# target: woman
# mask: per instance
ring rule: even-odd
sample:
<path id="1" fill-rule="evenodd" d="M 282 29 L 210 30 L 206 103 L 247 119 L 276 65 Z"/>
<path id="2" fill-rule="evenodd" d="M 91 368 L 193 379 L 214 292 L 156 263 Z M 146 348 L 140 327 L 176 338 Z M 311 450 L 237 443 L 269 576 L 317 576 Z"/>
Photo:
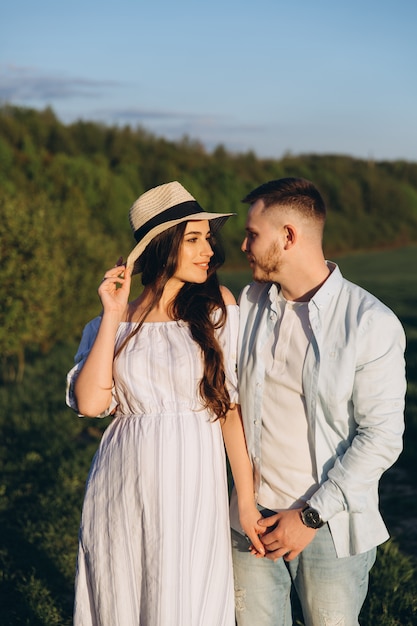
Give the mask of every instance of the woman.
<path id="1" fill-rule="evenodd" d="M 91 417 L 114 413 L 114 419 L 105 432 L 91 468 L 87 484 L 80 530 L 74 621 L 76 626 L 231 626 L 235 625 L 230 549 L 227 485 L 223 439 L 238 492 L 242 527 L 259 553 L 263 553 L 253 492 L 252 475 L 236 400 L 235 358 L 238 312 L 232 293 L 218 284 L 216 270 L 222 262 L 213 235 L 231 214 L 206 213 L 177 181 L 146 191 L 131 208 L 129 217 L 137 244 L 124 265 L 117 265 L 105 273 L 99 292 L 104 312 L 86 326 L 74 366 L 68 376 L 68 403 L 82 415 Z M 128 302 L 132 273 L 142 272 L 143 293 L 132 302 Z"/>

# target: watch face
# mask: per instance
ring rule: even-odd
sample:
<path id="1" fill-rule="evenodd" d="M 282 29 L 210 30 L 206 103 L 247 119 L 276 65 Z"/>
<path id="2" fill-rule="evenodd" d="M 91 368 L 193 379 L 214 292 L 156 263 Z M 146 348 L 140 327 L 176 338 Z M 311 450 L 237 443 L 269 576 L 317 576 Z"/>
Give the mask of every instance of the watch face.
<path id="1" fill-rule="evenodd" d="M 321 520 L 319 515 L 318 512 L 311 508 L 306 510 L 305 513 L 305 517 L 308 524 L 309 525 L 315 526 L 319 524 L 320 524 Z"/>
<path id="2" fill-rule="evenodd" d="M 316 529 L 322 527 L 323 523 L 319 514 L 315 509 L 310 507 L 306 507 L 302 512 L 302 518 L 306 526 Z"/>

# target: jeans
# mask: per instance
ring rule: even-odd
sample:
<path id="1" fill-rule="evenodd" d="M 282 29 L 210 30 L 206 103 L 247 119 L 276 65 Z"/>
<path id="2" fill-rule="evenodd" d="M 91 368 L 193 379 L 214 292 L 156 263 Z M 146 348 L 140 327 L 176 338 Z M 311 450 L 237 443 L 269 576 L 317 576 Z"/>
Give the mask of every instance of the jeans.
<path id="1" fill-rule="evenodd" d="M 265 558 L 257 559 L 248 552 L 249 543 L 244 536 L 232 530 L 233 563 L 234 567 L 236 616 L 238 626 L 292 626 L 291 594 L 293 587 L 299 597 L 303 612 L 305 626 L 357 626 L 359 613 L 367 594 L 369 572 L 376 559 L 376 548 L 362 554 L 344 558 L 337 558 L 328 525 L 326 524 L 316 532 L 313 540 L 296 559 L 287 563 L 281 558 L 274 562 Z"/>

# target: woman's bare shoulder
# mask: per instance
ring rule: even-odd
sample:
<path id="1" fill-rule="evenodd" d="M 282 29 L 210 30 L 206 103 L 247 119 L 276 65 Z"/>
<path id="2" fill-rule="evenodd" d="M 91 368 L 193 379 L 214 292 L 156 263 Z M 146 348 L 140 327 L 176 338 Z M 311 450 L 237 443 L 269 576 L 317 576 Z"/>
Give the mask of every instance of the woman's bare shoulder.
<path id="1" fill-rule="evenodd" d="M 234 296 L 230 290 L 226 287 L 222 285 L 221 284 L 220 289 L 225 305 L 234 305 L 236 304 L 236 300 Z"/>

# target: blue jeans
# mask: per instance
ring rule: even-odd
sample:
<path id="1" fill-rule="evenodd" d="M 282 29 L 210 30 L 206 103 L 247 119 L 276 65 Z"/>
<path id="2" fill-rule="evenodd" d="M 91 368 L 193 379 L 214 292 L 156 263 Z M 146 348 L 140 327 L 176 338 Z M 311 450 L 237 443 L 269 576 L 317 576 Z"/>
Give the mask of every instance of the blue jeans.
<path id="1" fill-rule="evenodd" d="M 328 525 L 326 523 L 317 533 L 313 540 L 296 559 L 287 563 L 281 558 L 274 562 L 265 558 L 257 559 L 248 552 L 248 542 L 244 536 L 232 530 L 233 561 L 235 585 L 236 618 L 238 626 L 291 626 L 293 622 L 290 595 L 293 587 L 297 593 L 302 607 L 305 626 L 357 626 L 359 613 L 367 594 L 369 572 L 376 559 L 376 548 L 362 554 L 344 558 L 337 558 Z"/>

